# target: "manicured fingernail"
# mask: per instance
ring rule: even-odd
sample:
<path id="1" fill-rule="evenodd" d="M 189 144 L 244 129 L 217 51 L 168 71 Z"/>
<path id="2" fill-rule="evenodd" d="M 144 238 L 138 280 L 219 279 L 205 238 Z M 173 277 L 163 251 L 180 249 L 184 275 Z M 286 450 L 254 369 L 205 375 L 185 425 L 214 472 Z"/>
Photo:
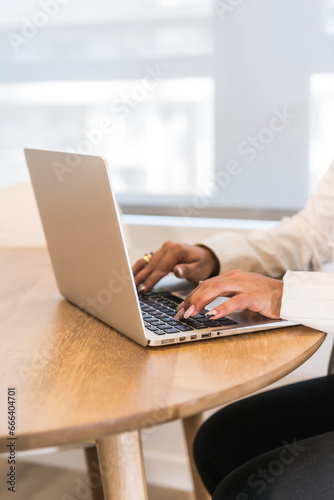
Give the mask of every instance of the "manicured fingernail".
<path id="1" fill-rule="evenodd" d="M 217 310 L 213 310 L 215 309 L 211 310 L 206 313 L 205 314 L 206 317 L 210 317 L 214 316 L 218 313 Z"/>
<path id="2" fill-rule="evenodd" d="M 203 280 L 202 280 L 198 282 L 198 285 L 201 285 L 203 282 Z"/>
<path id="3" fill-rule="evenodd" d="M 184 314 L 184 318 L 186 319 L 190 317 L 188 316 L 191 316 L 195 310 L 195 306 L 193 305 L 187 309 Z"/>
<path id="4" fill-rule="evenodd" d="M 146 288 L 145 285 L 141 284 L 140 286 L 139 284 L 138 291 L 139 293 L 143 293 L 144 292 Z"/>
<path id="5" fill-rule="evenodd" d="M 174 320 L 177 320 L 184 315 L 185 311 L 185 309 L 183 308 L 181 308 L 174 317 Z"/>
<path id="6" fill-rule="evenodd" d="M 183 276 L 183 269 L 179 267 L 177 267 L 177 271 L 179 275 L 179 276 Z"/>

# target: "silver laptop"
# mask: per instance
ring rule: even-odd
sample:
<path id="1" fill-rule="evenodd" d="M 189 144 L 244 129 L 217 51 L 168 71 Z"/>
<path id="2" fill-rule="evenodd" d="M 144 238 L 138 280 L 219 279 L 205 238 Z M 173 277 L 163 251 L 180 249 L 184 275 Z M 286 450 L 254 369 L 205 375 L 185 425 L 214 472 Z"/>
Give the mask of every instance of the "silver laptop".
<path id="1" fill-rule="evenodd" d="M 144 295 L 137 293 L 126 247 L 116 201 L 112 190 L 109 171 L 105 161 L 99 157 L 48 151 L 26 149 L 25 154 L 59 291 L 69 301 L 143 346 L 160 346 L 220 337 L 293 325 L 290 321 L 268 319 L 259 314 L 244 310 L 236 312 L 218 320 L 211 320 L 204 316 L 206 309 L 195 317 L 174 321 L 175 309 L 182 300 L 179 293 L 158 289 Z"/>

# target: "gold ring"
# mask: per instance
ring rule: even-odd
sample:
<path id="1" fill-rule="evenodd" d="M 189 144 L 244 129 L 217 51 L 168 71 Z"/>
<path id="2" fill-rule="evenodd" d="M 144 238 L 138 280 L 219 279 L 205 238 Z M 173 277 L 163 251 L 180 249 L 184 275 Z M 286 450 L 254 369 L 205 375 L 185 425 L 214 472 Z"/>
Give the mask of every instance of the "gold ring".
<path id="1" fill-rule="evenodd" d="M 149 263 L 152 258 L 153 254 L 153 252 L 148 252 L 150 253 L 146 253 L 143 258 L 147 264 L 148 263 Z"/>

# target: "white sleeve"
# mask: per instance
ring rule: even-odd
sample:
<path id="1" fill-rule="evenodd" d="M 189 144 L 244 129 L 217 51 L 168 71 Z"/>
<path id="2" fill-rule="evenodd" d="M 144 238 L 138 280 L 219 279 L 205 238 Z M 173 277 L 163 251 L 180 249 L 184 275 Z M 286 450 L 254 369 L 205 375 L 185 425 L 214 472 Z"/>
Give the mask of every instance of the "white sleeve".
<path id="1" fill-rule="evenodd" d="M 255 231 L 246 236 L 233 233 L 222 232 L 212 237 L 200 242 L 211 249 L 216 255 L 220 264 L 220 275 L 234 268 L 261 273 L 266 276 L 281 277 L 289 270 L 299 271 L 312 270 L 318 271 L 324 263 L 332 260 L 334 216 L 334 165 L 327 171 L 315 193 L 311 196 L 305 208 L 293 217 L 284 219 L 276 226 L 268 230 L 260 231 Z"/>
<path id="2" fill-rule="evenodd" d="M 312 327 L 328 333 L 334 334 L 334 273 L 310 272 L 296 272 L 288 271 L 284 277 L 284 282 L 282 302 L 280 316 L 282 319 L 286 319 Z"/>

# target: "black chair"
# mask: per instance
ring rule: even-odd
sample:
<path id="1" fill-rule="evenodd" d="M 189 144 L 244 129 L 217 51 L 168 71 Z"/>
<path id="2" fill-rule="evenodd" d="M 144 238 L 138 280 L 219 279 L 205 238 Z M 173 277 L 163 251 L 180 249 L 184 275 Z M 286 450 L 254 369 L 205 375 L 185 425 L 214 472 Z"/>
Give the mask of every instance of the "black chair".
<path id="1" fill-rule="evenodd" d="M 219 485 L 215 491 L 212 500 L 248 500 L 252 499 L 267 500 L 334 500 L 334 431 L 303 440 L 275 449 L 256 457 L 229 474 Z"/>
<path id="2" fill-rule="evenodd" d="M 194 458 L 207 489 L 213 493 L 213 500 L 334 500 L 334 345 L 333 345 L 328 368 L 328 376 L 282 387 L 238 401 L 224 408 L 204 423 L 195 440 L 194 447 Z M 272 427 L 266 423 L 266 419 L 272 419 Z M 217 487 L 217 477 L 224 477 Z M 313 396 L 307 401 L 308 389 Z M 210 451 L 216 448 L 216 452 L 210 458 Z M 288 415 L 291 409 L 291 416 L 297 416 L 297 421 Z M 217 456 L 222 459 L 217 467 Z M 284 409 L 285 403 L 292 408 Z M 244 441 L 245 448 L 241 449 Z M 234 444 L 238 449 L 233 449 Z"/>

